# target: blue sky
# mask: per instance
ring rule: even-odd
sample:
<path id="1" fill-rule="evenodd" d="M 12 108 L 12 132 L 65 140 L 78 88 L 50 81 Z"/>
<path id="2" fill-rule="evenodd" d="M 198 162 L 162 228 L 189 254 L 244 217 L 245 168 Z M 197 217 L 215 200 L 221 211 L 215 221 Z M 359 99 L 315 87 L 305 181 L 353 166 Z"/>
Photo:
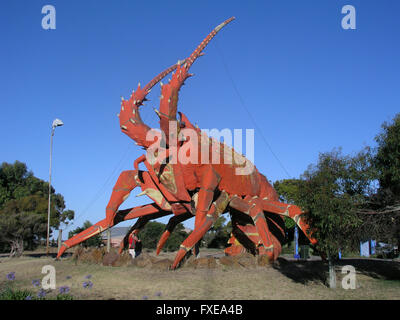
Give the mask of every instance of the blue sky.
<path id="1" fill-rule="evenodd" d="M 1 161 L 12 162 L 18 160 L 26 163 L 37 177 L 48 181 L 50 131 L 53 119 L 60 118 L 66 124 L 56 130 L 54 139 L 52 181 L 57 192 L 63 194 L 68 208 L 75 210 L 77 219 L 72 227 L 81 226 L 85 220 L 96 222 L 104 217 L 106 205 L 119 172 L 133 168 L 133 161 L 144 152 L 120 131 L 117 115 L 120 109 L 120 96 L 128 97 L 139 81 L 144 84 L 166 67 L 189 55 L 193 50 L 214 27 L 233 15 L 237 19 L 222 30 L 206 49 L 206 55 L 198 60 L 190 70 L 196 75 L 187 81 L 181 92 L 178 108 L 202 128 L 255 128 L 255 165 L 271 181 L 299 176 L 312 163 L 316 163 L 319 153 L 342 147 L 345 154 L 353 154 L 367 145 L 375 146 L 374 139 L 384 121 L 390 121 L 399 110 L 400 86 L 399 1 L 362 1 L 190 1 L 8 1 L 0 2 L 0 104 Z M 158 119 L 151 107 L 158 107 L 159 86 L 148 96 L 151 100 L 142 110 L 144 121 L 153 127 L 158 127 Z M 56 10 L 56 30 L 45 30 L 41 28 L 42 6 L 52 4 Z M 341 8 L 348 3 L 356 8 L 356 30 L 343 30 Z M 151 201 L 133 195 L 120 208 L 138 205 Z M 193 221 L 184 224 L 191 228 Z"/>

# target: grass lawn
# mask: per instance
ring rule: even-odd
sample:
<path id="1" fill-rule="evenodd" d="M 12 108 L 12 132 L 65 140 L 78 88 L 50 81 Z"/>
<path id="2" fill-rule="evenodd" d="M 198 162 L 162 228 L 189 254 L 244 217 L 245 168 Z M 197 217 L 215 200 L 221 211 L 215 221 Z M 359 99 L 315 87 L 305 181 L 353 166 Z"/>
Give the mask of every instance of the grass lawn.
<path id="1" fill-rule="evenodd" d="M 41 280 L 45 275 L 41 273 L 42 267 L 46 265 L 53 265 L 56 270 L 56 283 L 57 289 L 48 293 L 48 297 L 56 297 L 60 286 L 68 286 L 74 299 L 152 299 L 165 300 L 172 299 L 241 300 L 296 299 L 306 300 L 313 299 L 400 299 L 400 262 L 362 259 L 344 259 L 337 267 L 338 289 L 328 289 L 324 283 L 327 276 L 327 265 L 320 261 L 292 261 L 280 257 L 274 266 L 262 267 L 251 269 L 232 269 L 224 266 L 214 269 L 204 269 L 182 268 L 175 271 L 164 271 L 131 266 L 123 267 L 111 267 L 93 264 L 75 264 L 70 257 L 56 261 L 52 258 L 44 256 L 38 257 L 24 256 L 19 258 L 10 259 L 5 257 L 0 258 L 0 290 L 11 284 L 16 289 L 27 289 L 36 293 L 40 290 L 32 285 L 32 280 L 37 279 Z M 341 266 L 348 264 L 354 266 L 357 272 L 356 277 L 357 288 L 353 290 L 342 289 L 341 284 L 342 277 Z M 172 258 L 175 253 L 162 253 L 160 258 Z M 15 272 L 15 280 L 9 281 L 6 276 L 11 272 Z M 84 288 L 82 283 L 90 281 L 94 284 L 91 288 Z M 203 250 L 201 255 L 212 254 L 218 251 L 214 250 Z"/>

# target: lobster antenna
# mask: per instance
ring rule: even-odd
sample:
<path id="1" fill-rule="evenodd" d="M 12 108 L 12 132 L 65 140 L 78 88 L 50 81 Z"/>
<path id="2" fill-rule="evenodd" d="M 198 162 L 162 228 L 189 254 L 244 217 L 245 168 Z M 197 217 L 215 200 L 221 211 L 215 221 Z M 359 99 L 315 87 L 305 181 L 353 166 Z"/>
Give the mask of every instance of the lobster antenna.
<path id="1" fill-rule="evenodd" d="M 153 87 L 167 75 L 176 69 L 180 65 L 187 63 L 187 68 L 188 70 L 193 63 L 201 54 L 204 49 L 215 35 L 226 25 L 236 18 L 235 17 L 231 17 L 213 29 L 213 30 L 200 44 L 190 56 L 190 57 L 184 60 L 180 60 L 175 64 L 162 72 L 155 77 L 142 89 L 146 92 L 150 91 Z"/>
<path id="2" fill-rule="evenodd" d="M 180 61 L 179 62 L 172 66 L 168 68 L 159 74 L 155 77 L 145 86 L 143 90 L 146 92 L 149 91 L 160 81 L 167 75 L 176 69 L 179 64 L 179 63 L 183 63 Z M 186 61 L 185 59 L 184 61 Z"/>
<path id="3" fill-rule="evenodd" d="M 231 17 L 223 22 L 213 29 L 213 30 L 200 44 L 194 51 L 190 56 L 190 57 L 186 59 L 187 67 L 187 71 L 190 67 L 194 62 L 201 54 L 204 49 L 216 34 L 226 25 L 235 19 L 235 17 Z"/>

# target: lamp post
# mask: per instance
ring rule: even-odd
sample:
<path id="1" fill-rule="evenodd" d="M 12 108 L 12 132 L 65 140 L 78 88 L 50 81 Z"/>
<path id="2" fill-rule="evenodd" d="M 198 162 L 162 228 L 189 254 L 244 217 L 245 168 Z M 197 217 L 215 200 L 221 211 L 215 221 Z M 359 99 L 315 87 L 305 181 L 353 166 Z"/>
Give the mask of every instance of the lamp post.
<path id="1" fill-rule="evenodd" d="M 47 238 L 46 251 L 46 255 L 50 254 L 49 253 L 49 241 L 50 223 L 50 219 L 51 199 L 51 178 L 52 158 L 52 152 L 53 138 L 55 130 L 56 127 L 61 126 L 64 124 L 60 119 L 55 119 L 52 124 L 51 138 L 50 145 L 50 157 L 49 178 L 49 185 L 48 206 L 48 211 L 47 232 Z"/>

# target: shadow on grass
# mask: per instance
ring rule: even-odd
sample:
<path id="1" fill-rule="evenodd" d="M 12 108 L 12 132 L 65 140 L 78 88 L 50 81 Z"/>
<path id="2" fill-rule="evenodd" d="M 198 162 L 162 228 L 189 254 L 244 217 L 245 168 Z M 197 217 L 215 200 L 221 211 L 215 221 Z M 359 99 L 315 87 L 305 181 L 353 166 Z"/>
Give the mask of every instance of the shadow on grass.
<path id="1" fill-rule="evenodd" d="M 297 283 L 306 284 L 310 282 L 319 282 L 325 284 L 327 277 L 327 264 L 322 261 L 290 261 L 284 258 L 279 257 L 275 263 L 273 268 L 292 280 Z"/>
<path id="2" fill-rule="evenodd" d="M 350 265 L 354 266 L 357 272 L 377 279 L 390 280 L 400 280 L 400 262 L 383 260 L 382 261 L 375 259 L 358 259 L 356 258 L 352 259 L 349 258 L 342 260 L 337 263 L 338 266 Z"/>
<path id="3" fill-rule="evenodd" d="M 323 261 L 291 261 L 281 257 L 279 257 L 273 267 L 273 268 L 292 280 L 297 283 L 306 284 L 310 282 L 318 282 L 327 285 L 328 277 L 328 263 Z M 345 259 L 336 262 L 336 273 L 340 272 L 342 266 L 351 265 L 356 268 L 356 272 L 376 279 L 391 280 L 400 280 L 400 263 L 395 261 L 384 261 L 353 258 L 355 259 Z"/>
<path id="4" fill-rule="evenodd" d="M 40 258 L 45 257 L 54 258 L 54 260 L 57 256 L 57 253 L 49 253 L 48 255 L 45 253 L 24 253 L 23 256 L 25 257 Z M 65 253 L 64 252 L 63 257 L 67 257 L 72 256 L 72 253 Z"/>

